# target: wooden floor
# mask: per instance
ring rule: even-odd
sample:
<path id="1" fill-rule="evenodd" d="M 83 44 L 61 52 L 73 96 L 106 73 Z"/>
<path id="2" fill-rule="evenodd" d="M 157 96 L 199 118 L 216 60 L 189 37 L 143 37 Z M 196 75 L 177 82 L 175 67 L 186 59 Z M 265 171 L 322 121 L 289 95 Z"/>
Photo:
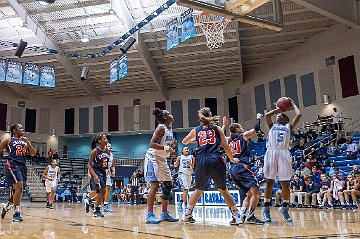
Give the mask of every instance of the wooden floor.
<path id="1" fill-rule="evenodd" d="M 72 239 L 79 238 L 135 238 L 139 239 L 144 238 L 189 238 L 214 239 L 219 238 L 223 239 L 238 238 L 360 238 L 360 212 L 354 211 L 307 209 L 291 209 L 291 213 L 294 223 L 287 223 L 283 221 L 280 214 L 273 207 L 272 212 L 273 221 L 263 226 L 253 225 L 229 226 L 230 216 L 227 208 L 197 207 L 194 213 L 197 223 L 193 224 L 175 223 L 164 222 L 157 225 L 149 225 L 144 223 L 146 206 L 112 205 L 113 213 L 106 213 L 104 218 L 98 219 L 84 212 L 82 205 L 78 204 L 57 203 L 54 210 L 45 209 L 43 203 L 25 203 L 21 210 L 24 221 L 16 224 L 11 221 L 12 213 L 8 214 L 4 220 L 0 220 L 0 238 L 68 238 Z M 160 206 L 156 206 L 156 215 L 160 214 Z M 170 211 L 174 212 L 175 206 L 171 206 Z M 255 213 L 260 216 L 260 210 Z"/>

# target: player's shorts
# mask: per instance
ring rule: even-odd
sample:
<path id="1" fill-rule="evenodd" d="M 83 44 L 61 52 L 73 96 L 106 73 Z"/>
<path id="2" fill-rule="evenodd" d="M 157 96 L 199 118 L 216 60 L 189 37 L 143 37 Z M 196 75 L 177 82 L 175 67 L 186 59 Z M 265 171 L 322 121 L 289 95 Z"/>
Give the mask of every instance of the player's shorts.
<path id="1" fill-rule="evenodd" d="M 267 149 L 267 150 L 264 157 L 264 168 L 263 166 L 264 177 L 267 179 L 271 179 L 275 180 L 277 175 L 279 180 L 280 181 L 288 181 L 291 179 L 292 175 L 292 158 L 290 153 L 288 150 L 276 149 Z"/>
<path id="2" fill-rule="evenodd" d="M 180 188 L 183 190 L 189 190 L 191 186 L 192 179 L 192 175 L 190 174 L 179 173 L 179 177 L 177 178 L 179 178 Z"/>
<path id="3" fill-rule="evenodd" d="M 260 188 L 257 180 L 254 174 L 248 167 L 248 165 L 242 163 L 238 163 L 236 164 L 232 164 L 230 170 L 229 169 L 229 174 L 231 178 L 238 187 L 246 194 L 252 187 L 259 188 Z"/>
<path id="4" fill-rule="evenodd" d="M 27 167 L 24 165 L 18 165 L 14 163 L 10 164 L 8 165 L 10 165 L 10 169 L 8 167 L 5 163 L 4 166 L 4 172 L 6 179 L 6 181 L 8 185 L 12 185 L 16 183 L 17 182 L 21 181 L 25 183 L 27 179 Z M 10 172 L 12 171 L 12 173 Z M 10 170 L 11 169 L 11 171 Z"/>
<path id="5" fill-rule="evenodd" d="M 167 163 L 167 159 L 165 158 L 160 157 L 151 153 L 147 152 L 145 156 L 144 168 L 144 172 L 145 178 L 147 182 L 155 182 L 159 181 L 161 182 L 168 181 L 172 181 L 171 173 L 169 167 Z"/>
<path id="6" fill-rule="evenodd" d="M 201 190 L 207 190 L 207 183 L 209 178 L 212 178 L 215 186 L 219 189 L 224 190 L 226 189 L 226 162 L 222 159 L 221 155 L 216 155 L 207 155 L 197 156 L 194 169 L 195 175 L 195 188 Z"/>
<path id="7" fill-rule="evenodd" d="M 97 191 L 98 193 L 100 189 L 105 189 L 106 185 L 106 172 L 104 171 L 95 170 L 95 172 L 99 179 L 99 184 L 96 184 L 94 181 L 93 177 L 91 177 L 90 182 L 90 187 L 92 191 Z"/>
<path id="8" fill-rule="evenodd" d="M 57 180 L 51 181 L 46 180 L 45 182 L 46 192 L 49 193 L 50 193 L 52 188 L 56 188 L 57 186 Z"/>
<path id="9" fill-rule="evenodd" d="M 107 176 L 106 179 L 106 186 L 112 186 L 112 180 L 110 176 Z"/>

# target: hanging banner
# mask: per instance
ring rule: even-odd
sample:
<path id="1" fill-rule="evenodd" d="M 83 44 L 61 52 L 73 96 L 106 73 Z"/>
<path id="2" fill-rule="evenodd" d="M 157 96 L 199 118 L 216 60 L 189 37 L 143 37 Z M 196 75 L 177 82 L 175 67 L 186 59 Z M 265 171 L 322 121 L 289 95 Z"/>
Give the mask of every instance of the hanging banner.
<path id="1" fill-rule="evenodd" d="M 47 87 L 54 88 L 55 86 L 55 71 L 53 67 L 47 66 L 42 66 L 41 69 L 40 86 L 43 87 Z"/>
<path id="2" fill-rule="evenodd" d="M 114 81 L 118 80 L 118 62 L 116 58 L 115 60 L 113 60 L 110 64 L 110 83 L 111 85 Z"/>
<path id="3" fill-rule="evenodd" d="M 128 76 L 128 61 L 126 55 L 123 55 L 120 59 L 119 61 L 118 76 L 119 79 L 123 78 L 127 76 Z"/>
<path id="4" fill-rule="evenodd" d="M 20 84 L 22 83 L 22 64 L 18 62 L 10 61 L 9 60 L 6 76 L 6 82 L 8 82 Z"/>
<path id="5" fill-rule="evenodd" d="M 166 27 L 167 43 L 167 51 L 168 51 L 179 45 L 178 27 L 178 23 L 177 19 L 173 19 L 168 23 Z"/>
<path id="6" fill-rule="evenodd" d="M 0 81 L 5 81 L 6 77 L 6 70 L 7 64 L 6 59 L 0 59 Z"/>
<path id="7" fill-rule="evenodd" d="M 25 63 L 24 68 L 24 77 L 23 84 L 26 85 L 31 85 L 38 86 L 39 84 L 39 76 L 40 78 L 39 71 L 39 66 L 35 64 L 31 64 Z"/>
<path id="8" fill-rule="evenodd" d="M 195 35 L 194 19 L 192 15 L 193 11 L 193 9 L 190 9 L 185 12 L 181 14 L 180 18 L 182 27 L 181 30 L 181 41 L 182 43 L 189 39 L 194 37 Z"/>

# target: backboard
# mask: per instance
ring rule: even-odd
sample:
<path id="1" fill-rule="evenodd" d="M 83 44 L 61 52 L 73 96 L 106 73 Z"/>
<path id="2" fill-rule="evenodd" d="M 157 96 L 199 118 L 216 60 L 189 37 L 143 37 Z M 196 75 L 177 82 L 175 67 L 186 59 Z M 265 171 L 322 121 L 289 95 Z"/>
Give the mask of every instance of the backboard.
<path id="1" fill-rule="evenodd" d="M 274 21 L 250 15 L 249 12 L 255 9 L 268 2 L 270 0 L 176 0 L 178 5 L 187 7 L 221 16 L 234 21 L 238 21 L 270 29 L 277 31 L 281 31 L 283 29 L 282 12 L 282 6 L 280 0 L 273 0 L 274 12 Z"/>

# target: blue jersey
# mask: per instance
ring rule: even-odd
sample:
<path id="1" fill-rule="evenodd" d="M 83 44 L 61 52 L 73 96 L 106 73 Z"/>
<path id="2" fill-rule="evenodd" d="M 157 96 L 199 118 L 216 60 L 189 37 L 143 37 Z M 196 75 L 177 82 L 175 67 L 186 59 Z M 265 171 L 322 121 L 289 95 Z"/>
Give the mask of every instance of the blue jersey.
<path id="1" fill-rule="evenodd" d="M 197 127 L 196 128 L 196 139 L 198 147 L 197 146 L 196 155 L 197 157 L 201 157 L 205 155 L 220 155 L 219 147 L 221 142 L 219 132 L 217 128 L 218 127 L 213 125 L 207 126 L 201 125 Z"/>
<path id="2" fill-rule="evenodd" d="M 94 159 L 93 168 L 97 170 L 105 171 L 108 169 L 108 165 L 110 156 L 109 152 L 107 148 L 103 151 L 99 148 L 98 147 L 96 148 L 97 152 L 96 155 Z"/>
<path id="3" fill-rule="evenodd" d="M 242 164 L 243 163 L 248 164 L 248 161 L 249 153 L 247 145 L 247 141 L 244 139 L 243 134 L 238 134 L 235 138 L 231 138 L 231 136 L 228 140 L 228 144 L 232 152 L 234 158 L 238 158 Z"/>
<path id="4" fill-rule="evenodd" d="M 9 153 L 8 160 L 10 164 L 13 164 L 14 163 L 18 165 L 23 165 L 23 167 L 26 163 L 26 156 L 28 148 L 27 143 L 25 143 L 22 139 L 14 138 L 16 137 L 11 137 L 9 146 Z"/>

